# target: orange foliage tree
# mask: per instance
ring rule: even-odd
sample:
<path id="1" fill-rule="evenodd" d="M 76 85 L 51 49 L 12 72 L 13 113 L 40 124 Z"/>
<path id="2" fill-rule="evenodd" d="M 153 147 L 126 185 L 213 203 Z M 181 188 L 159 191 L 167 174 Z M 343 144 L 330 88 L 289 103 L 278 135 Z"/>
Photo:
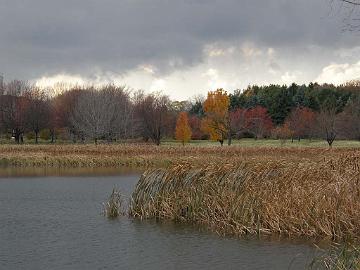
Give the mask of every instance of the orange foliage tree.
<path id="1" fill-rule="evenodd" d="M 208 92 L 208 96 L 204 103 L 203 108 L 204 106 L 205 117 L 202 122 L 202 130 L 206 133 L 210 135 L 210 139 L 215 141 L 219 141 L 222 146 L 224 141 L 228 137 L 229 129 L 229 105 L 230 101 L 227 92 L 222 89 L 218 89 L 212 92 L 212 91 Z"/>
<path id="2" fill-rule="evenodd" d="M 273 136 L 280 140 L 281 144 L 283 145 L 286 141 L 288 139 L 293 137 L 293 133 L 289 127 L 288 123 L 285 123 L 281 126 L 276 127 L 273 131 Z"/>
<path id="3" fill-rule="evenodd" d="M 191 139 L 192 132 L 190 127 L 188 117 L 186 112 L 180 112 L 179 116 L 178 116 L 176 128 L 175 136 L 177 140 L 181 141 L 183 145 Z"/>

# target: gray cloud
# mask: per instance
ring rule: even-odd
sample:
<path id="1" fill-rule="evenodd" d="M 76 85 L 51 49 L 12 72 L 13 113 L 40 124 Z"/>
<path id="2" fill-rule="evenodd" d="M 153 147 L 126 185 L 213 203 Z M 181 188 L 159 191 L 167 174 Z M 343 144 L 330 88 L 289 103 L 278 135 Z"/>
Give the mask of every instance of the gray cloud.
<path id="1" fill-rule="evenodd" d="M 154 65 L 160 74 L 169 74 L 177 70 L 182 70 L 201 64 L 204 60 L 203 52 L 206 45 L 218 42 L 234 43 L 253 42 L 259 47 L 272 47 L 279 51 L 285 51 L 287 55 L 298 54 L 304 57 L 310 45 L 330 50 L 351 48 L 358 40 L 357 36 L 341 32 L 341 18 L 331 10 L 328 0 L 211 0 L 68 0 L 64 1 L 46 0 L 0 0 L 0 71 L 10 78 L 32 79 L 48 74 L 54 74 L 63 72 L 89 76 L 98 70 L 105 72 L 124 73 L 137 67 L 142 64 Z M 270 63 L 274 68 L 280 65 L 275 60 Z"/>

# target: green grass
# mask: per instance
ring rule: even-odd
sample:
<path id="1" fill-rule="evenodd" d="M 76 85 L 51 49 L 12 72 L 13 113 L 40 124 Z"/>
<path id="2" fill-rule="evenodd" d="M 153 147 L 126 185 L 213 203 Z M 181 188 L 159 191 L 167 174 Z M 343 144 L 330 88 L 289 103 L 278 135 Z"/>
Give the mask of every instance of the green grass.
<path id="1" fill-rule="evenodd" d="M 295 140 L 292 142 L 289 140 L 282 144 L 280 140 L 270 139 L 260 139 L 256 140 L 251 138 L 245 138 L 238 140 L 232 140 L 232 145 L 242 147 L 307 147 L 311 147 L 328 148 L 328 144 L 325 140 L 315 139 L 311 140 L 305 139 L 300 140 L 302 141 Z M 336 140 L 333 144 L 333 148 L 343 148 L 341 147 L 355 148 L 360 147 L 360 141 L 350 140 Z M 219 142 L 208 140 L 193 140 L 186 144 L 186 146 L 196 146 L 207 147 L 220 146 Z M 39 139 L 39 145 L 74 145 L 73 141 L 58 140 L 53 144 L 45 140 Z M 173 139 L 162 139 L 161 144 L 163 146 L 177 146 L 182 147 L 182 143 Z M 7 145 L 15 144 L 14 140 L 10 140 L 5 138 L 0 138 L 0 144 Z M 35 141 L 24 138 L 24 145 L 35 145 Z M 129 144 L 126 140 L 124 141 L 112 142 L 111 144 L 117 145 L 120 144 Z M 90 145 L 95 144 L 91 141 L 86 141 L 85 143 Z M 224 147 L 227 147 L 227 141 L 224 142 Z M 107 141 L 103 141 L 98 142 L 107 144 Z M 84 143 L 77 142 L 78 145 L 83 145 Z M 136 144 L 136 142 L 130 142 L 130 144 Z"/>
<path id="2" fill-rule="evenodd" d="M 259 140 L 251 139 L 241 139 L 239 140 L 233 140 L 232 145 L 240 146 L 245 147 L 323 147 L 327 148 L 329 146 L 325 140 L 312 140 L 304 139 L 300 141 L 295 140 L 292 143 L 291 140 L 286 141 L 285 144 L 281 144 L 280 140 L 268 139 L 257 139 Z M 333 143 L 333 147 L 348 147 L 352 148 L 356 147 L 360 147 L 360 141 L 346 140 L 338 140 Z M 218 142 L 206 140 L 193 140 L 186 145 L 195 146 L 220 146 L 220 143 Z M 177 145 L 181 146 L 180 142 L 173 140 L 163 140 L 161 145 Z M 224 142 L 224 147 L 227 147 L 227 142 Z"/>

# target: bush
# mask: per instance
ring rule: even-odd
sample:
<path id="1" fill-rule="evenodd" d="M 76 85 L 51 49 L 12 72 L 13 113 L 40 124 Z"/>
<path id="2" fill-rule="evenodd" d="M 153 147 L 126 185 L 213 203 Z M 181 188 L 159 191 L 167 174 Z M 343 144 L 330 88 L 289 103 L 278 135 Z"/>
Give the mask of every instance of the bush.
<path id="1" fill-rule="evenodd" d="M 35 133 L 33 132 L 29 132 L 25 134 L 26 139 L 29 140 L 34 140 L 35 138 Z"/>
<path id="2" fill-rule="evenodd" d="M 286 124 L 282 125 L 284 126 L 279 126 L 274 129 L 273 129 L 272 133 L 272 137 L 276 139 L 280 139 L 281 144 L 285 144 L 286 140 L 292 137 L 292 133 L 288 125 Z"/>
<path id="3" fill-rule="evenodd" d="M 51 136 L 51 133 L 49 129 L 44 129 L 40 131 L 39 136 L 41 139 L 46 140 L 50 140 Z"/>

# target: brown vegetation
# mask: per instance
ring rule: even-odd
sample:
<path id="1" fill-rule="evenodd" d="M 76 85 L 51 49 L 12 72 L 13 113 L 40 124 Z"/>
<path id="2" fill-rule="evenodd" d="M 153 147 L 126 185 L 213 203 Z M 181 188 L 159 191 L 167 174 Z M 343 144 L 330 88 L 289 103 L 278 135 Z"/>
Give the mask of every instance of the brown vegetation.
<path id="1" fill-rule="evenodd" d="M 164 219 L 186 222 L 204 226 L 220 234 L 232 235 L 253 234 L 271 234 L 276 233 L 291 236 L 322 237 L 328 237 L 332 239 L 356 238 L 360 237 L 360 156 L 359 152 L 343 151 L 338 151 L 334 157 L 325 153 L 322 160 L 318 156 L 311 158 L 307 155 L 315 151 L 289 150 L 278 150 L 277 156 L 272 149 L 267 150 L 273 154 L 263 152 L 264 157 L 259 160 L 255 159 L 233 159 L 232 162 L 207 164 L 199 166 L 189 162 L 176 165 L 166 169 L 156 169 L 150 170 L 143 174 L 132 197 L 130 212 L 133 217 Z M 298 155 L 297 159 L 282 159 L 291 152 Z M 249 149 L 250 155 L 253 149 Z"/>
<path id="2" fill-rule="evenodd" d="M 0 164 L 20 166 L 52 166 L 85 167 L 108 167 L 131 166 L 143 167 L 156 166 L 166 166 L 183 161 L 190 161 L 194 164 L 201 164 L 215 162 L 221 163 L 244 161 L 252 160 L 259 163 L 274 160 L 279 162 L 286 161 L 298 162 L 311 161 L 316 162 L 320 161 L 344 154 L 352 153 L 358 151 L 355 149 L 343 148 L 335 148 L 331 150 L 324 148 L 304 148 L 272 147 L 248 147 L 234 146 L 221 148 L 214 146 L 189 146 L 184 148 L 180 148 L 175 145 L 158 147 L 151 144 L 101 144 L 97 145 L 89 144 L 68 144 L 64 145 L 0 145 Z"/>
<path id="3" fill-rule="evenodd" d="M 115 188 L 114 188 L 109 198 L 108 202 L 104 203 L 103 204 L 103 214 L 108 218 L 112 219 L 124 214 L 123 207 L 123 201 L 122 196 L 120 191 Z"/>

